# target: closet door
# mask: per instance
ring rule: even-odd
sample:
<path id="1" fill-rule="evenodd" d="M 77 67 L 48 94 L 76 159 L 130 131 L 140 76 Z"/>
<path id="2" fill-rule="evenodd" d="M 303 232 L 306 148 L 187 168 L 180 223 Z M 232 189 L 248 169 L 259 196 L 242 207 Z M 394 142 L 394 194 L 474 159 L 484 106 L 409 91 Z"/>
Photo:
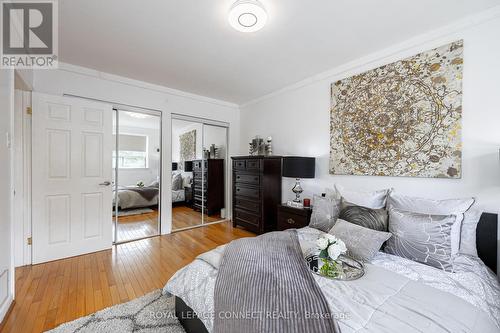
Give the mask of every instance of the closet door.
<path id="1" fill-rule="evenodd" d="M 172 119 L 172 170 L 171 179 L 172 217 L 172 230 L 175 231 L 200 226 L 203 222 L 204 198 L 206 161 L 203 157 L 203 123 L 192 120 Z"/>
<path id="2" fill-rule="evenodd" d="M 110 248 L 112 244 L 112 189 L 111 185 L 112 173 L 112 109 L 110 105 L 72 98 L 33 93 L 32 138 L 32 218 L 33 264 L 84 254 Z"/>

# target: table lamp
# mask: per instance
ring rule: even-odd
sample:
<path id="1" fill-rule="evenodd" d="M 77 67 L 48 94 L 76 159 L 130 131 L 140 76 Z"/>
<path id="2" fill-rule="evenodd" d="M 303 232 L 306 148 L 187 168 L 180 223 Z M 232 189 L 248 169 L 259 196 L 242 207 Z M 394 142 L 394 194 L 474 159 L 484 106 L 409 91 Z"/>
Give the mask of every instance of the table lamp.
<path id="1" fill-rule="evenodd" d="M 305 157 L 289 156 L 283 158 L 283 177 L 294 178 L 297 180 L 292 190 L 295 194 L 296 197 L 293 201 L 297 203 L 301 203 L 300 196 L 303 190 L 300 184 L 300 179 L 305 178 L 315 178 L 315 157 Z"/>

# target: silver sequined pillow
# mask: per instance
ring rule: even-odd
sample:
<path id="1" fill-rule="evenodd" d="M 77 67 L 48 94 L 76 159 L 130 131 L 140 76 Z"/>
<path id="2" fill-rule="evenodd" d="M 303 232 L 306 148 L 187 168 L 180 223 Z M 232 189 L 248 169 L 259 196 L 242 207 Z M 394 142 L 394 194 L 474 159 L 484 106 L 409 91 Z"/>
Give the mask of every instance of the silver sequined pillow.
<path id="1" fill-rule="evenodd" d="M 339 218 L 329 233 L 345 242 L 347 249 L 347 255 L 353 258 L 366 262 L 371 260 L 380 249 L 384 243 L 393 235 L 387 232 L 378 231 L 345 221 Z"/>
<path id="2" fill-rule="evenodd" d="M 447 271 L 453 271 L 452 258 L 451 235 L 452 226 L 456 221 L 455 215 L 433 215 L 408 212 L 395 209 L 389 210 L 389 232 L 394 235 L 386 242 L 385 252 L 441 269 Z"/>
<path id="3" fill-rule="evenodd" d="M 387 232 L 388 228 L 388 214 L 386 210 L 382 208 L 380 209 L 374 209 L 361 206 L 353 204 L 349 202 L 342 198 L 341 204 L 341 208 L 339 218 L 366 228 L 369 228 L 374 230 Z"/>
<path id="4" fill-rule="evenodd" d="M 340 200 L 324 197 L 319 196 L 315 195 L 313 201 L 313 210 L 310 222 L 309 227 L 315 228 L 325 232 L 328 232 L 332 228 L 336 221 L 339 214 L 340 208 Z"/>

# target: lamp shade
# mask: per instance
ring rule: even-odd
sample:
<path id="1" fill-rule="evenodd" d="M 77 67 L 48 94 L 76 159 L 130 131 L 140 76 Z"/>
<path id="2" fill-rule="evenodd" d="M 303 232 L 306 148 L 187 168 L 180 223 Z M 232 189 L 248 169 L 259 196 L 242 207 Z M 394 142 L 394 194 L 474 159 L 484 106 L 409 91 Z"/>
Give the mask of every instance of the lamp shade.
<path id="1" fill-rule="evenodd" d="M 185 161 L 184 164 L 184 171 L 187 172 L 192 172 L 193 170 L 193 162 L 191 161 Z"/>
<path id="2" fill-rule="evenodd" d="M 283 157 L 283 177 L 298 178 L 315 178 L 315 157 L 301 157 L 291 156 L 289 157 Z"/>

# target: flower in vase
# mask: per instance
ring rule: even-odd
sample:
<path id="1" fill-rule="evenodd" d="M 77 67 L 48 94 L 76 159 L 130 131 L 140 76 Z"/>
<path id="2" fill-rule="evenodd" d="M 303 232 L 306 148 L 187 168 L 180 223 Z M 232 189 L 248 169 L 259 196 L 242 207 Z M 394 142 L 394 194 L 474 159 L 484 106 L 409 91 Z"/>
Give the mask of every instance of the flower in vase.
<path id="1" fill-rule="evenodd" d="M 329 243 L 328 239 L 324 238 L 318 238 L 317 243 L 317 245 L 320 250 L 324 250 L 328 247 Z"/>

